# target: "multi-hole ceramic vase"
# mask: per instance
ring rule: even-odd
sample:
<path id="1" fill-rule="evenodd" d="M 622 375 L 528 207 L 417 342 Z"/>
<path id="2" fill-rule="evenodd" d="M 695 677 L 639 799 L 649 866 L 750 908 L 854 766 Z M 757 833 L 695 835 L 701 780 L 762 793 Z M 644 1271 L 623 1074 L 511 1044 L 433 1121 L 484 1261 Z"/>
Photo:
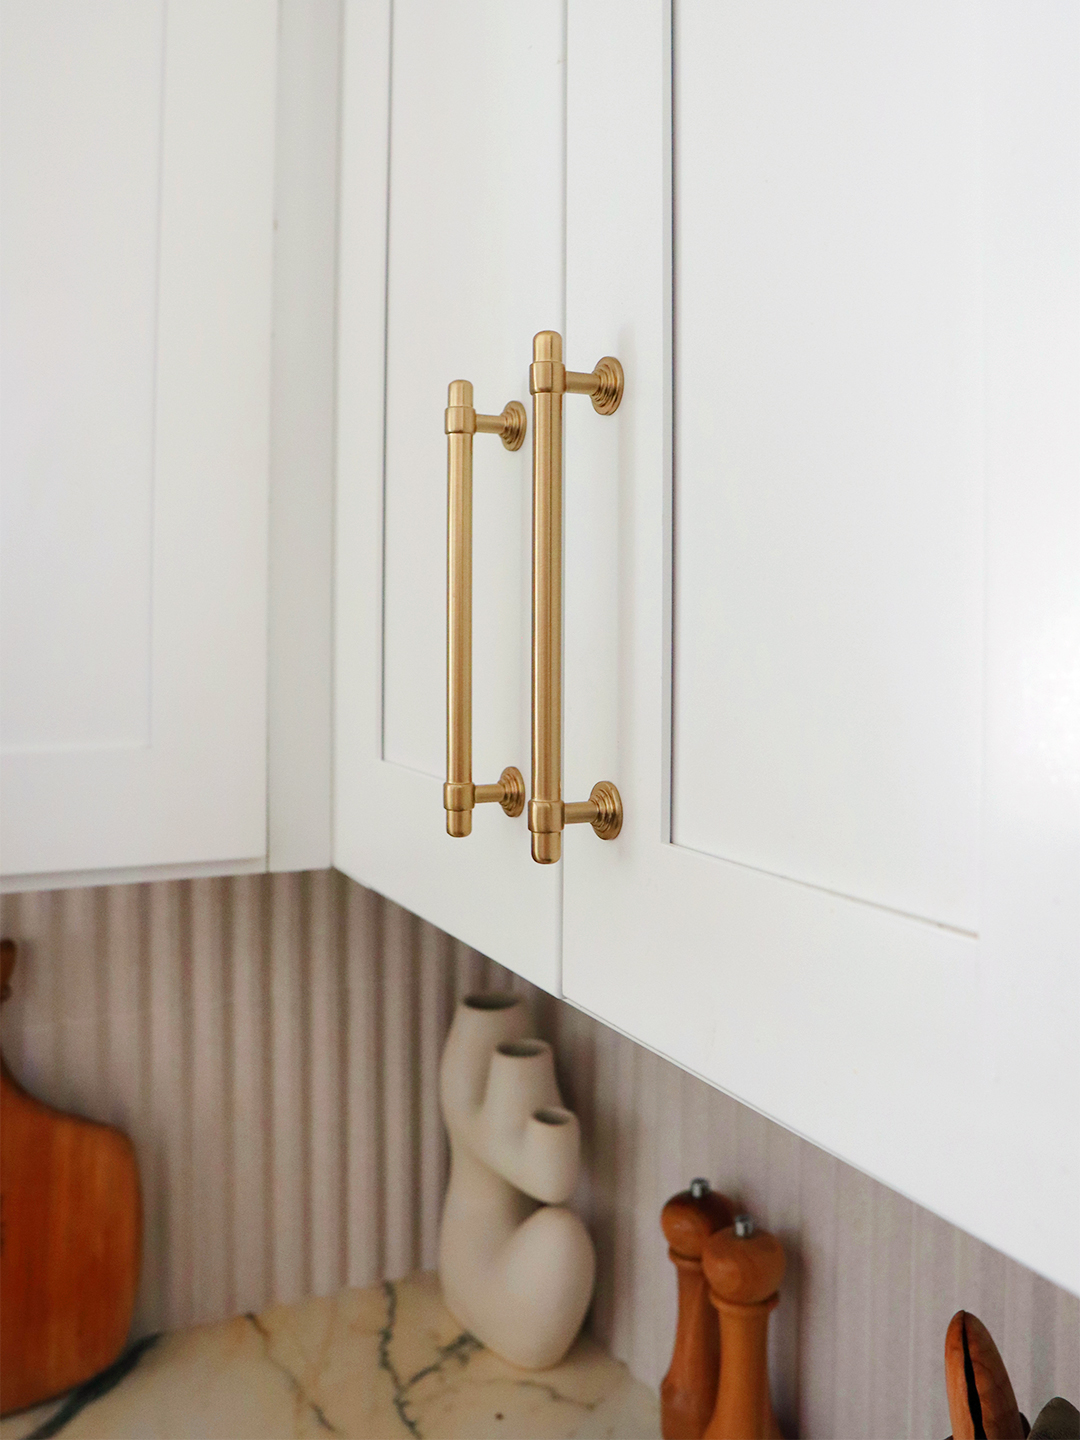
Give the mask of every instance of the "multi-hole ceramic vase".
<path id="1" fill-rule="evenodd" d="M 469 996 L 459 1004 L 443 1054 L 440 1073 L 441 1104 L 451 1147 L 451 1171 L 440 1236 L 439 1268 L 446 1305 L 462 1324 L 498 1355 L 522 1368 L 541 1369 L 558 1363 L 574 1341 L 589 1305 L 595 1277 L 594 1247 L 581 1219 L 564 1204 L 576 1185 L 580 1160 L 580 1132 L 576 1116 L 562 1106 L 549 1044 L 529 1036 L 530 1020 L 523 1000 L 511 993 Z"/>

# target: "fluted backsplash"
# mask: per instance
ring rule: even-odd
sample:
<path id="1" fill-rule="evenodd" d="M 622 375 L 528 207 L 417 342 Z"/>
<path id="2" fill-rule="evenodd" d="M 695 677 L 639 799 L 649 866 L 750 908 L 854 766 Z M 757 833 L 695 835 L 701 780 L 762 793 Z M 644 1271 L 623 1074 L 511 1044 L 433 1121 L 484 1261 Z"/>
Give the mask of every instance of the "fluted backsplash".
<path id="1" fill-rule="evenodd" d="M 3 898 L 3 933 L 20 942 L 20 959 L 3 1022 L 4 1056 L 26 1087 L 56 1104 L 122 1125 L 136 1141 L 143 1181 L 147 1229 L 138 1329 L 171 1328 L 433 1266 L 447 1159 L 435 1093 L 438 1057 L 457 997 L 473 990 L 511 988 L 530 995 L 539 1032 L 555 1044 L 565 1098 L 581 1115 L 589 1168 L 576 1199 L 598 1242 L 599 1283 L 592 1321 L 595 1332 L 647 1382 L 656 1385 L 671 1355 L 675 1286 L 656 1217 L 665 1198 L 699 1173 L 736 1198 L 785 1240 L 790 1264 L 773 1332 L 773 1376 L 780 1423 L 804 1437 L 944 1436 L 949 1428 L 942 1373 L 944 1327 L 960 1306 L 978 1312 L 995 1336 L 1029 1417 L 1053 1392 L 1080 1399 L 1080 1300 L 579 1012 L 539 992 L 462 944 L 333 871 L 31 893 Z"/>

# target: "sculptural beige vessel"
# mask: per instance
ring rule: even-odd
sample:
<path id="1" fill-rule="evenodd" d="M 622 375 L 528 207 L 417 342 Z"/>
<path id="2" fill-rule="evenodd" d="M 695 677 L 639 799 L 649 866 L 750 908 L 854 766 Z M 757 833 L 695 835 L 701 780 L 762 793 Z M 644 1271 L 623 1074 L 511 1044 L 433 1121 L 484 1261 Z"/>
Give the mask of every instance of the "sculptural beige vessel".
<path id="1" fill-rule="evenodd" d="M 564 1205 L 576 1185 L 580 1159 L 580 1132 L 576 1116 L 561 1105 L 550 1045 L 528 1036 L 529 1016 L 521 997 L 508 994 L 469 996 L 459 1004 L 444 1051 L 440 1071 L 440 1097 L 451 1146 L 451 1172 L 440 1237 L 439 1271 L 446 1305 L 464 1326 L 504 1359 L 527 1369 L 541 1369 L 559 1363 L 578 1333 L 591 1297 L 595 1275 L 594 1247 L 581 1219 Z"/>

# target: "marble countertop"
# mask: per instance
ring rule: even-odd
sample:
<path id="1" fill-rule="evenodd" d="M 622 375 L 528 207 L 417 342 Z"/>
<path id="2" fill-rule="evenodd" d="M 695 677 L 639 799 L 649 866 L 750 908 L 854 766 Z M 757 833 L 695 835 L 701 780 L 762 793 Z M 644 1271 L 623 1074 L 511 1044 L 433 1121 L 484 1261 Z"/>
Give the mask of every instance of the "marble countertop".
<path id="1" fill-rule="evenodd" d="M 580 1338 L 562 1365 L 540 1372 L 521 1371 L 498 1358 L 458 1324 L 442 1304 L 436 1275 L 421 1274 L 396 1282 L 307 1301 L 160 1337 L 111 1391 L 83 1405 L 58 1430 L 47 1424 L 60 1408 L 56 1402 L 0 1421 L 0 1440 L 28 1440 L 36 1431 L 107 1440 L 275 1440 L 279 1437 L 354 1437 L 361 1439 L 469 1440 L 595 1437 L 629 1440 L 660 1436 L 658 1398 L 588 1336 Z"/>

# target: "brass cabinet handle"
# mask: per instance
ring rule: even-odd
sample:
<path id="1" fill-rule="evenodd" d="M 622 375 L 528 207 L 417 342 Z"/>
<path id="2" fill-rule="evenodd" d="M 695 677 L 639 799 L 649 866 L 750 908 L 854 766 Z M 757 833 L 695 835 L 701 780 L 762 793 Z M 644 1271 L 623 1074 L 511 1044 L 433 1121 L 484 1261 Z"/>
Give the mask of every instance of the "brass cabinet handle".
<path id="1" fill-rule="evenodd" d="M 617 410 L 623 394 L 623 370 L 618 360 L 605 356 L 589 374 L 567 371 L 562 361 L 562 338 L 555 331 L 542 331 L 535 336 L 529 386 L 533 397 L 533 644 L 532 667 L 532 788 L 528 820 L 533 860 L 545 865 L 561 858 L 561 832 L 566 824 L 589 822 L 601 839 L 614 839 L 620 832 L 623 817 L 621 797 L 613 782 L 601 781 L 594 785 L 588 801 L 564 803 L 561 797 L 562 765 L 562 410 L 564 393 L 588 394 L 597 413 L 608 416 Z"/>
<path id="2" fill-rule="evenodd" d="M 450 383 L 445 421 L 448 449 L 447 620 L 447 779 L 444 789 L 447 834 L 458 838 L 471 834 L 473 805 L 497 801 L 509 817 L 521 815 L 525 805 L 524 777 L 515 766 L 507 766 L 495 784 L 474 785 L 472 779 L 472 478 L 473 434 L 482 433 L 498 434 L 507 450 L 516 451 L 524 442 L 527 419 L 523 404 L 512 400 L 498 416 L 478 415 L 473 406 L 473 385 L 458 379 Z"/>

